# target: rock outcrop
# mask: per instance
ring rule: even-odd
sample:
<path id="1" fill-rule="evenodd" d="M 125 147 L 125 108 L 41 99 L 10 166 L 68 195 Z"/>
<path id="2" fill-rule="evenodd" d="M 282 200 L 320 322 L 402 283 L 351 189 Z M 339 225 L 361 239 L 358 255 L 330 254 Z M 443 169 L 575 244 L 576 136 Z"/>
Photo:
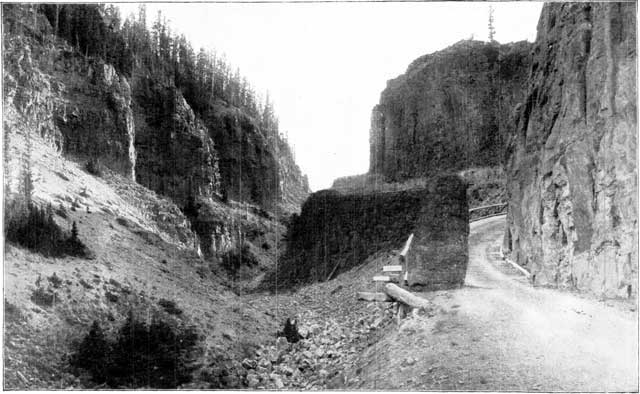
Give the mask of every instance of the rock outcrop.
<path id="1" fill-rule="evenodd" d="M 636 5 L 631 3 L 553 3 L 544 6 L 539 23 L 526 99 L 518 109 L 515 132 L 507 150 L 508 194 L 509 202 L 508 223 L 504 246 L 515 260 L 529 269 L 535 284 L 585 290 L 607 297 L 637 297 L 638 252 L 637 247 L 637 178 Z"/>
<path id="2" fill-rule="evenodd" d="M 185 205 L 189 197 L 219 197 L 221 194 L 217 152 L 208 130 L 196 116 L 180 92 L 174 87 L 164 87 L 147 79 L 139 82 L 140 88 L 135 100 L 139 109 L 136 113 L 136 137 L 135 146 L 138 154 L 137 177 L 138 182 L 152 190 L 170 197 L 181 206 Z"/>
<path id="3" fill-rule="evenodd" d="M 32 53 L 32 41 L 25 37 L 9 37 L 4 44 L 3 80 L 4 106 L 6 113 L 10 106 L 20 120 L 15 120 L 34 129 L 36 133 L 46 140 L 48 144 L 58 151 L 62 151 L 64 144 L 64 136 L 56 124 L 55 111 L 63 105 L 64 86 L 49 75 L 42 72 L 38 61 L 38 56 Z M 5 116 L 4 123 L 5 138 L 9 138 L 13 129 Z"/>
<path id="4" fill-rule="evenodd" d="M 299 212 L 302 204 L 310 193 L 309 185 L 307 176 L 302 173 L 299 167 L 296 163 L 291 149 L 286 141 L 278 136 L 278 147 L 277 152 L 278 160 L 279 182 L 280 208 L 282 212 L 286 214 L 288 213 Z"/>
<path id="5" fill-rule="evenodd" d="M 29 123 L 52 146 L 59 151 L 81 158 L 98 158 L 101 162 L 130 179 L 135 179 L 135 150 L 133 146 L 134 128 L 131 107 L 131 91 L 127 79 L 117 73 L 113 67 L 100 61 L 88 60 L 74 55 L 74 50 L 65 42 L 56 39 L 50 34 L 52 30 L 46 18 L 38 13 L 37 29 L 24 21 L 32 21 L 34 16 L 22 7 L 6 7 L 8 28 L 23 31 L 25 35 L 9 35 L 5 41 L 4 78 L 6 103 L 12 104 L 18 112 L 24 116 L 24 122 Z"/>
<path id="6" fill-rule="evenodd" d="M 114 67 L 95 56 L 82 55 L 65 40 L 53 34 L 52 22 L 34 7 L 11 6 L 3 8 L 7 17 L 2 20 L 11 33 L 5 41 L 4 93 L 18 113 L 38 125 L 39 133 L 57 149 L 79 161 L 98 160 L 100 164 L 161 194 L 171 198 L 182 207 L 189 197 L 212 198 L 247 202 L 271 211 L 295 212 L 309 193 L 307 181 L 296 164 L 289 146 L 277 132 L 262 130 L 258 121 L 243 110 L 220 100 L 211 103 L 199 113 L 193 110 L 171 76 L 154 73 L 139 63 L 131 74 L 136 76 L 131 82 Z"/>
<path id="7" fill-rule="evenodd" d="M 267 136 L 250 116 L 237 108 L 221 106 L 216 106 L 201 120 L 193 111 L 178 89 L 145 78 L 137 81 L 135 99 L 139 108 L 136 112 L 136 149 L 138 153 L 137 175 L 140 183 L 159 193 L 169 196 L 184 206 L 187 197 L 215 198 L 248 202 L 272 211 L 281 208 L 286 212 L 297 211 L 309 192 L 307 180 L 295 162 L 287 143 L 277 136 Z"/>
<path id="8" fill-rule="evenodd" d="M 286 253 L 279 265 L 278 284 L 286 286 L 291 284 L 326 280 L 330 275 L 340 273 L 360 264 L 369 256 L 377 252 L 401 248 L 411 233 L 416 235 L 409 260 L 411 284 L 437 288 L 460 285 L 464 280 L 467 262 L 468 212 L 466 196 L 466 184 L 457 176 L 443 176 L 432 180 L 427 189 L 418 189 L 395 192 L 367 193 L 342 193 L 335 190 L 325 190 L 312 194 L 304 204 L 300 215 L 294 217 L 288 231 Z"/>
<path id="9" fill-rule="evenodd" d="M 97 158 L 105 165 L 130 179 L 135 180 L 136 152 L 134 147 L 135 129 L 132 108 L 131 88 L 126 78 L 118 74 L 112 66 L 98 60 L 80 65 L 79 73 L 69 73 L 61 78 L 67 87 L 66 102 L 64 108 L 58 111 L 57 124 L 65 138 L 64 152 L 82 158 Z"/>
<path id="10" fill-rule="evenodd" d="M 220 172 L 222 177 L 221 185 L 226 197 L 234 200 L 251 202 L 270 210 L 275 209 L 281 197 L 278 192 L 280 180 L 280 175 L 278 171 L 278 158 L 275 152 L 275 148 L 254 120 L 238 109 L 230 107 L 217 106 L 204 116 L 204 121 L 216 146 L 220 147 L 218 151 Z"/>
<path id="11" fill-rule="evenodd" d="M 505 134 L 512 113 L 511 108 L 522 99 L 530 58 L 531 43 L 523 42 L 502 45 L 477 41 L 462 41 L 446 49 L 416 59 L 408 68 L 406 73 L 388 82 L 379 103 L 372 111 L 370 138 L 370 173 L 382 174 L 390 181 L 433 175 L 443 170 L 459 170 L 474 166 L 493 166 L 501 163 Z"/>

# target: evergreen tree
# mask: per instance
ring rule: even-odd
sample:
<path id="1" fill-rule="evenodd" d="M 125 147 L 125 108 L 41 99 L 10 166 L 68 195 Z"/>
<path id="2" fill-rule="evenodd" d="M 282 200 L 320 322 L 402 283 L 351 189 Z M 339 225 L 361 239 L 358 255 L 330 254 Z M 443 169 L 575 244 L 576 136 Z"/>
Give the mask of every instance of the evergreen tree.
<path id="1" fill-rule="evenodd" d="M 73 221 L 71 233 L 71 240 L 73 241 L 77 241 L 78 239 L 78 232 L 77 225 L 75 221 Z"/>
<path id="2" fill-rule="evenodd" d="M 488 29 L 489 33 L 488 37 L 490 42 L 494 42 L 495 40 L 495 36 L 494 15 L 494 11 L 493 6 L 489 6 L 489 10 Z"/>
<path id="3" fill-rule="evenodd" d="M 147 25 L 147 10 L 145 4 L 141 4 L 136 15 L 131 15 L 123 21 L 117 6 L 92 4 L 46 4 L 39 8 L 49 20 L 57 35 L 64 38 L 83 55 L 98 57 L 113 65 L 117 71 L 133 79 L 134 75 L 150 76 L 152 84 L 156 83 L 172 85 L 179 89 L 196 114 L 203 115 L 217 99 L 242 109 L 262 126 L 264 134 L 272 138 L 277 135 L 278 123 L 270 97 L 262 98 L 249 83 L 237 67 L 232 66 L 225 55 L 201 48 L 196 52 L 184 35 L 173 33 L 164 15 L 159 11 L 151 27 Z"/>

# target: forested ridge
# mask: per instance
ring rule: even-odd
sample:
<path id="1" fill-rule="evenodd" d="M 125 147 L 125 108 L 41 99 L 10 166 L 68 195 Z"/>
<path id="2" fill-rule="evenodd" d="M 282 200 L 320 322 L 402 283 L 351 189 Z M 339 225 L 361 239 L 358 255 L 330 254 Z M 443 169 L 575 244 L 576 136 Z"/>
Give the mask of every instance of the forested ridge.
<path id="1" fill-rule="evenodd" d="M 178 87 L 196 115 L 202 115 L 219 100 L 242 110 L 257 121 L 260 128 L 274 135 L 278 134 L 278 120 L 268 93 L 262 95 L 256 92 L 247 79 L 226 59 L 226 55 L 211 49 L 195 49 L 184 35 L 173 30 L 160 10 L 150 28 L 145 4 L 141 4 L 136 15 L 132 14 L 123 19 L 117 6 L 100 4 L 46 4 L 31 6 L 34 13 L 44 12 L 56 35 L 65 39 L 82 54 L 101 58 L 115 67 L 117 71 L 131 79 L 138 77 L 153 78 L 153 82 Z"/>

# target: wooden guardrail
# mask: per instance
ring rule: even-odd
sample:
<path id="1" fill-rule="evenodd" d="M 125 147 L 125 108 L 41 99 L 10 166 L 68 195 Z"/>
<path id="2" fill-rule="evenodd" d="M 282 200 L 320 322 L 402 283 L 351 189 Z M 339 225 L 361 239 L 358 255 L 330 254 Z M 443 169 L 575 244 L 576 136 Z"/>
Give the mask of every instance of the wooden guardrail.
<path id="1" fill-rule="evenodd" d="M 475 211 L 489 208 L 498 207 L 502 207 L 507 205 L 507 203 L 497 203 L 499 204 L 494 204 L 477 207 L 469 209 L 469 211 L 470 213 Z"/>

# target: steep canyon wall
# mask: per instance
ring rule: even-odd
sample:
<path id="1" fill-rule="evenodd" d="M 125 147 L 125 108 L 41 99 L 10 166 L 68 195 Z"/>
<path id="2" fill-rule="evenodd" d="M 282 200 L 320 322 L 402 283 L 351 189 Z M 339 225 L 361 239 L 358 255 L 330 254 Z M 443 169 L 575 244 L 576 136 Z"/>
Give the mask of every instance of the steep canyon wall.
<path id="1" fill-rule="evenodd" d="M 638 254 L 637 249 L 637 178 L 636 5 L 632 3 L 553 3 L 544 5 L 539 24 L 525 100 L 518 108 L 513 136 L 507 147 L 508 222 L 504 245 L 514 259 L 529 269 L 536 284 L 584 290 L 608 297 L 628 297 L 637 295 Z"/>
<path id="2" fill-rule="evenodd" d="M 504 142 L 512 114 L 511 108 L 523 98 L 526 77 L 530 61 L 531 43 L 523 42 L 502 45 L 477 41 L 461 41 L 448 48 L 416 59 L 408 68 L 406 73 L 388 82 L 378 104 L 372 111 L 370 138 L 370 173 L 381 174 L 391 181 L 432 175 L 444 170 L 460 170 L 473 166 L 492 166 L 501 164 Z"/>

